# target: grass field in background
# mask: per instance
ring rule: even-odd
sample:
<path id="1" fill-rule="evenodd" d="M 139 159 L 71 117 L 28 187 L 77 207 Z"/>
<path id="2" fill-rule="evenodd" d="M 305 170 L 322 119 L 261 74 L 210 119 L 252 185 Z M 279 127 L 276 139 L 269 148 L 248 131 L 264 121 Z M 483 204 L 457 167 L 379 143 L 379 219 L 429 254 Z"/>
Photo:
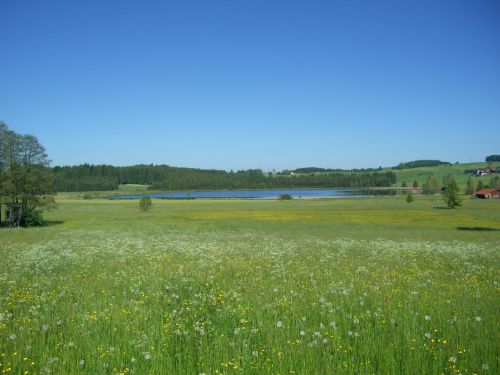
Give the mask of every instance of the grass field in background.
<path id="1" fill-rule="evenodd" d="M 432 167 L 426 167 L 398 170 L 394 170 L 397 178 L 397 186 L 400 186 L 404 180 L 410 187 L 416 179 L 420 188 L 422 186 L 430 174 L 434 174 L 438 178 L 439 183 L 449 174 L 453 175 L 463 193 L 465 189 L 467 180 L 471 174 L 469 173 L 465 173 L 466 170 L 483 168 L 489 165 L 485 162 L 481 163 L 468 163 L 462 164 L 444 165 Z M 495 176 L 491 174 L 479 177 L 474 177 L 476 184 L 481 180 L 485 185 L 490 183 L 490 179 Z M 491 163 L 499 169 L 500 169 L 499 163 Z"/>
<path id="2" fill-rule="evenodd" d="M 498 374 L 499 341 L 500 200 L 465 200 L 463 207 L 448 211 L 439 197 L 419 197 L 409 205 L 403 197 L 348 199 L 275 201 L 239 200 L 154 200 L 151 212 L 140 212 L 137 201 L 75 200 L 69 196 L 58 200 L 59 209 L 46 213 L 47 227 L 0 231 L 0 373 L 109 374 L 332 374 Z"/>

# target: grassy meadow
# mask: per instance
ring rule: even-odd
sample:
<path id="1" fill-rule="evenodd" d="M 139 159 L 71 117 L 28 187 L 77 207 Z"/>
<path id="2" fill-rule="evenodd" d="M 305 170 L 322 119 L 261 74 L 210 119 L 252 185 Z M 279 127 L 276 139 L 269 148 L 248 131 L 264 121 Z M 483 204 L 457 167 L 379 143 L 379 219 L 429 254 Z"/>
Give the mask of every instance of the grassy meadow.
<path id="1" fill-rule="evenodd" d="M 448 211 L 439 197 L 419 197 L 410 205 L 401 197 L 348 199 L 275 201 L 241 200 L 154 200 L 150 212 L 140 212 L 137 201 L 83 200 L 66 195 L 58 199 L 58 209 L 46 213 L 47 227 L 0 231 L 0 374 L 415 374 L 500 374 L 499 296 L 500 256 L 500 200 L 464 200 L 463 207 Z"/>
<path id="2" fill-rule="evenodd" d="M 436 166 L 432 167 L 425 167 L 397 170 L 392 170 L 395 172 L 397 179 L 397 185 L 400 186 L 402 182 L 406 182 L 410 187 L 413 183 L 413 181 L 417 181 L 420 187 L 424 184 L 428 176 L 434 174 L 440 183 L 443 179 L 443 178 L 450 174 L 454 177 L 462 192 L 465 190 L 467 180 L 471 174 L 469 173 L 465 173 L 466 170 L 472 170 L 486 167 L 489 164 L 485 162 L 476 162 L 474 163 L 468 163 Z M 477 184 L 480 181 L 486 185 L 490 183 L 491 178 L 496 175 L 489 175 L 491 174 L 478 177 L 474 176 L 474 180 Z M 499 162 L 496 162 L 491 165 L 500 168 Z"/>

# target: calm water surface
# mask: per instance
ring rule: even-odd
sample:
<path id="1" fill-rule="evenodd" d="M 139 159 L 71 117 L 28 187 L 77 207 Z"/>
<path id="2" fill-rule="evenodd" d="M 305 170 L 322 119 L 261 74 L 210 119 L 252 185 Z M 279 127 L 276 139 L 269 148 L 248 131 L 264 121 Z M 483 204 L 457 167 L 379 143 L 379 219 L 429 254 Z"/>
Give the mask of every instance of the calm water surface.
<path id="1" fill-rule="evenodd" d="M 283 194 L 290 194 L 294 199 L 309 198 L 335 198 L 358 197 L 367 197 L 377 195 L 393 195 L 398 192 L 395 190 L 381 190 L 359 189 L 286 189 L 281 190 L 275 189 L 267 190 L 223 190 L 201 191 L 190 191 L 168 192 L 145 194 L 137 194 L 116 196 L 110 199 L 138 199 L 144 196 L 149 196 L 153 198 L 168 199 L 193 199 L 198 198 L 253 199 L 277 199 Z"/>

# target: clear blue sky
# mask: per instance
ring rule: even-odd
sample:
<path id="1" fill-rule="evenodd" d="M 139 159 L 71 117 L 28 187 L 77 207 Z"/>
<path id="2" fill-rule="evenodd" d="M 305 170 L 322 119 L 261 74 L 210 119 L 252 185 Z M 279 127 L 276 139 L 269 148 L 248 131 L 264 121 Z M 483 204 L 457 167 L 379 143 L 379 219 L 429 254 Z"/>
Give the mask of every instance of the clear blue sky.
<path id="1" fill-rule="evenodd" d="M 265 170 L 313 166 L 347 168 L 388 166 L 415 159 L 440 159 L 453 162 L 482 161 L 486 155 L 500 153 L 500 0 L 287 1 L 251 0 L 205 1 L 94 1 L 20 1 L 0 0 L 0 119 L 16 132 L 35 134 L 46 148 L 54 165 L 78 164 L 83 162 L 122 165 L 149 163 L 206 168 L 233 169 L 261 168 Z"/>

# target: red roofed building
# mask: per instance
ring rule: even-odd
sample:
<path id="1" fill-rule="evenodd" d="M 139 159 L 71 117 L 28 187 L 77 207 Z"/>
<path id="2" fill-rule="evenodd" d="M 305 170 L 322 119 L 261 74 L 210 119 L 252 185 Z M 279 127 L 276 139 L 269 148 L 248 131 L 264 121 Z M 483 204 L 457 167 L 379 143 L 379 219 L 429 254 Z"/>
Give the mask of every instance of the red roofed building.
<path id="1" fill-rule="evenodd" d="M 473 195 L 477 198 L 486 199 L 499 199 L 500 197 L 500 189 L 483 189 L 478 191 Z"/>

